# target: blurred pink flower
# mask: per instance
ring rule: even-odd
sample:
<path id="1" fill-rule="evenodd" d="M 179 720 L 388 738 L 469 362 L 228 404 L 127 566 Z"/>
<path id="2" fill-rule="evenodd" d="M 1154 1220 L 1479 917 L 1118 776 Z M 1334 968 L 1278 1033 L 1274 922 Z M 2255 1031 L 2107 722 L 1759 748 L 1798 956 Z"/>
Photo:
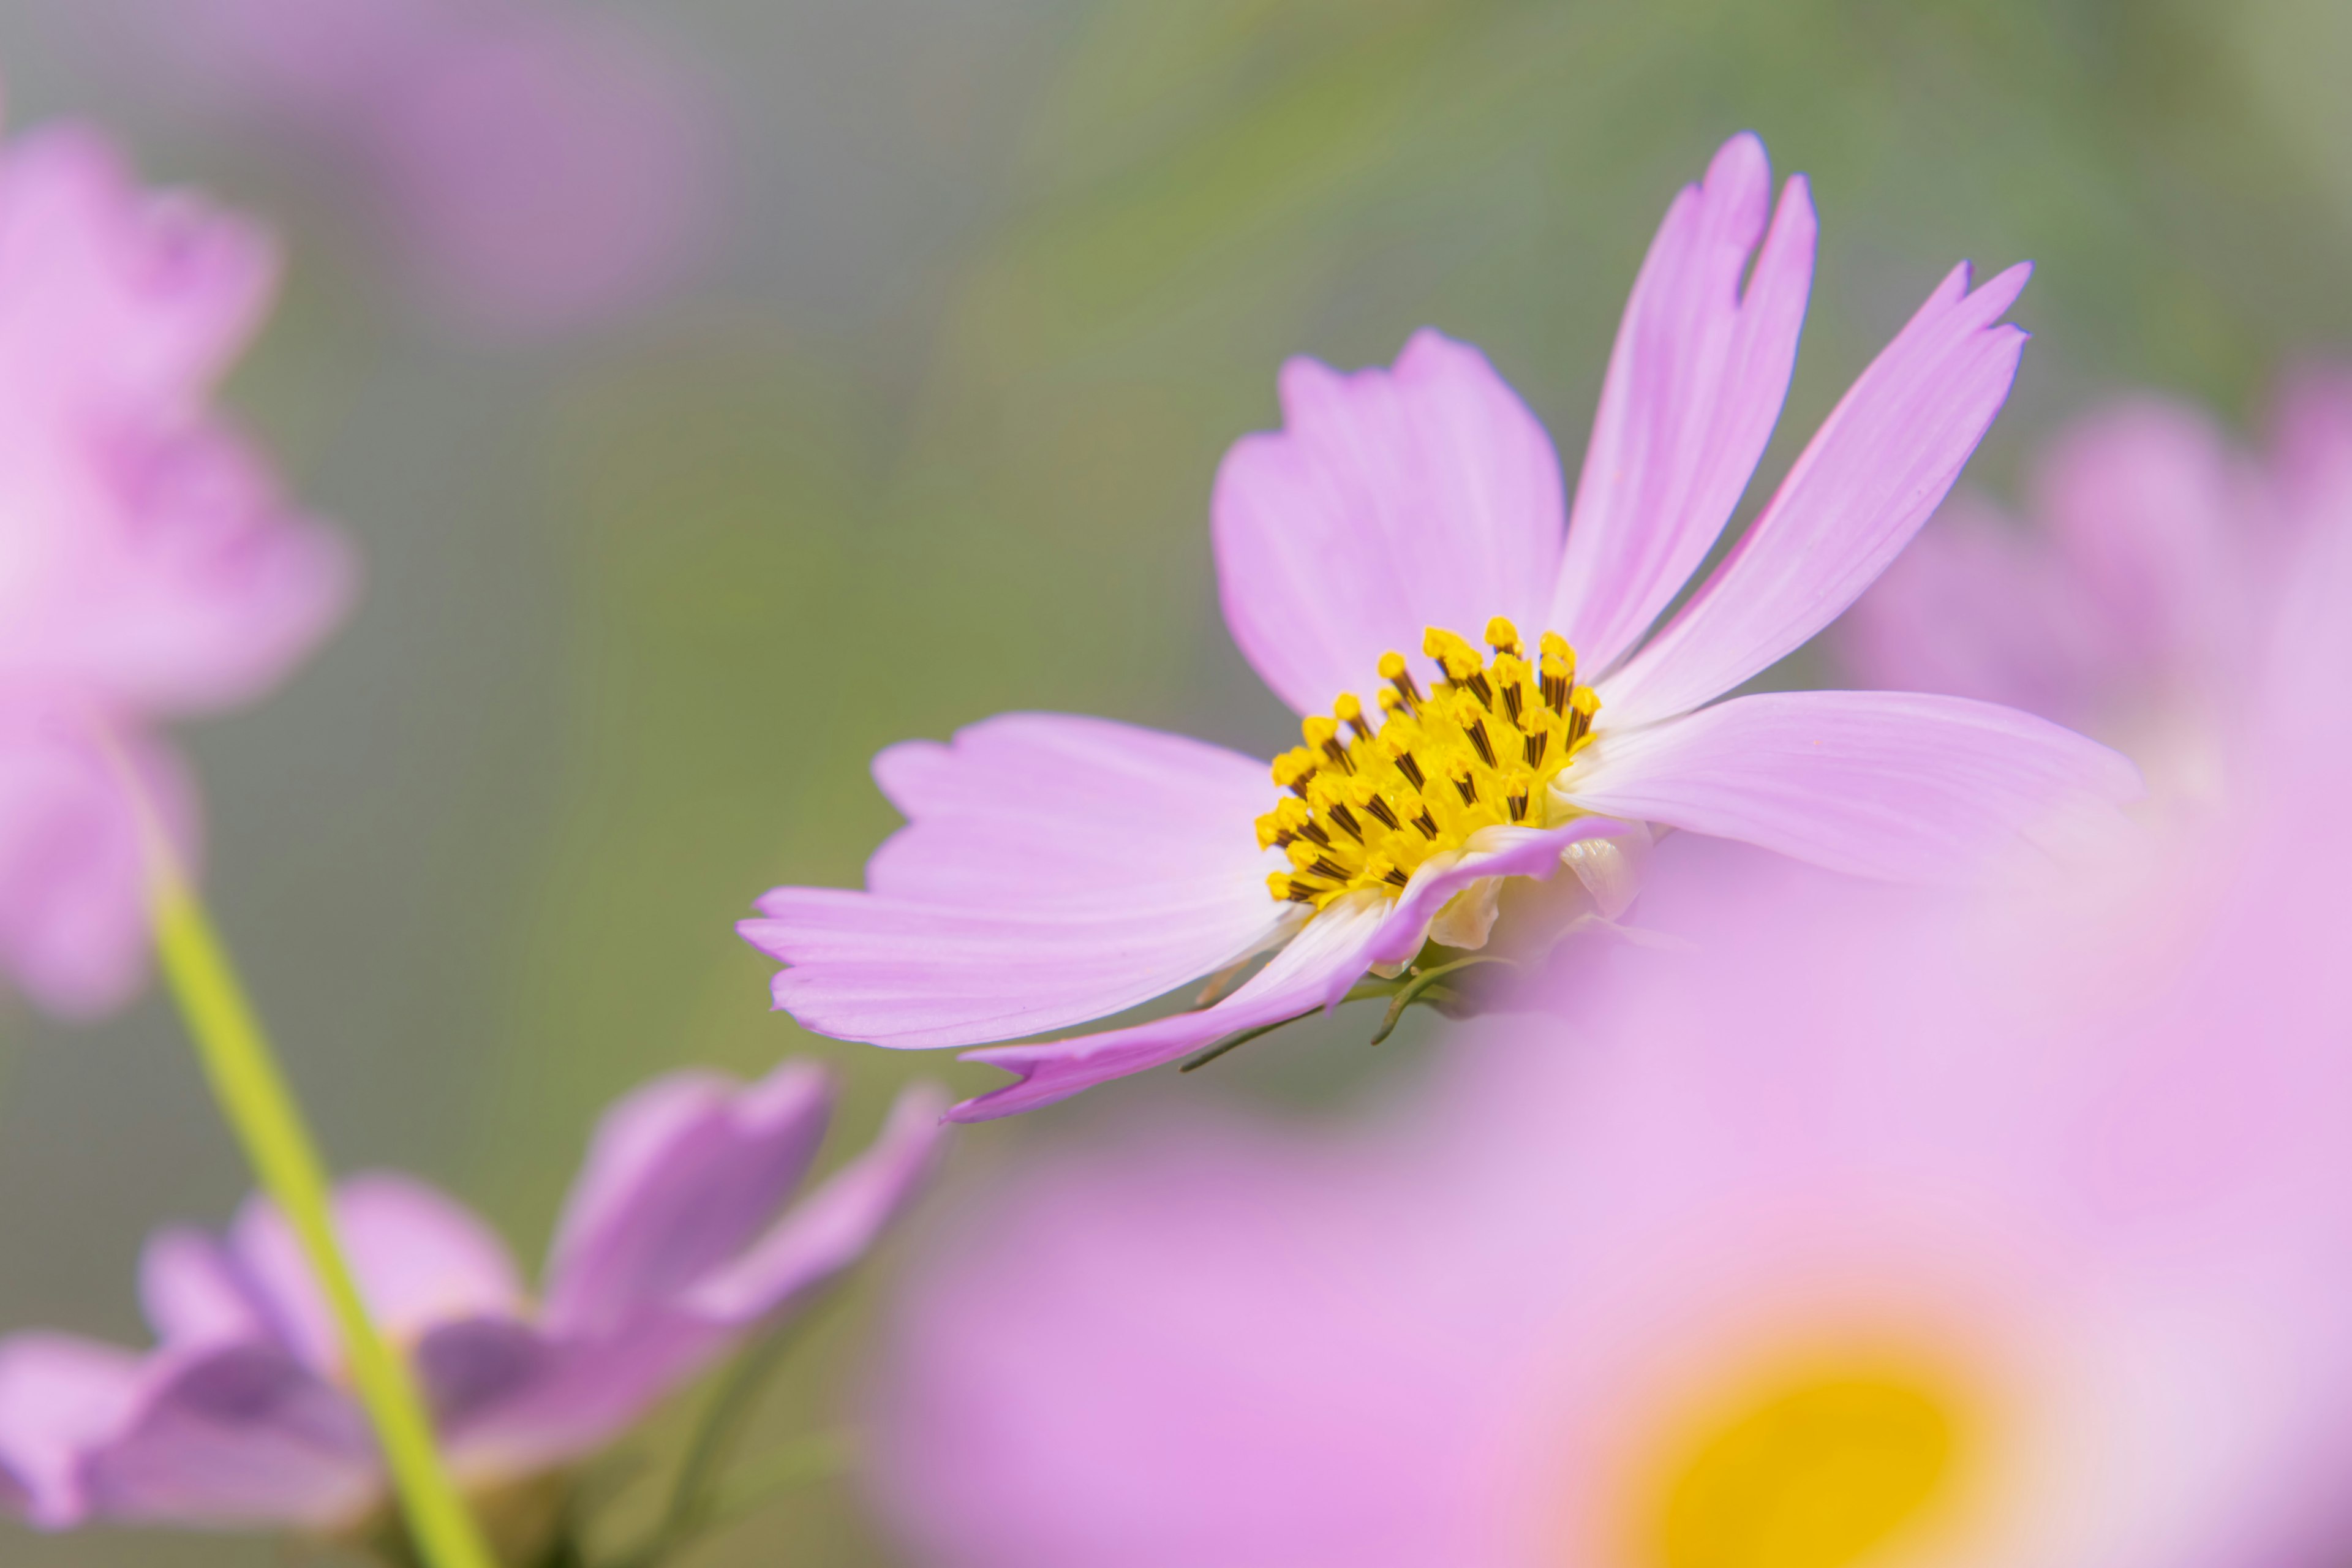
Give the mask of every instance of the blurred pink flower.
<path id="1" fill-rule="evenodd" d="M 2032 526 L 2019 525 L 1977 496 L 1959 495 L 1838 625 L 1832 637 L 1846 665 L 1871 685 L 1948 692 L 2024 708 L 2109 739 L 2146 764 L 2167 795 L 2211 796 L 2238 719 L 2254 651 L 2287 586 L 2286 574 L 2301 540 L 2315 529 L 2352 530 L 2352 372 L 2315 369 L 2287 379 L 2275 403 L 2271 446 L 2260 456 L 2237 450 L 2201 410 L 2153 397 L 2131 398 L 2074 423 L 2045 452 L 2029 489 Z"/>
<path id="2" fill-rule="evenodd" d="M 1304 745 L 1275 761 L 1271 790 L 1262 763 L 1202 742 L 1090 718 L 1015 713 L 880 754 L 876 777 L 909 822 L 868 863 L 866 891 L 780 887 L 739 930 L 787 967 L 772 983 L 775 1004 L 817 1032 L 904 1048 L 1011 1039 L 1108 1016 L 1275 949 L 1267 966 L 1215 1005 L 1103 1034 L 969 1052 L 1022 1080 L 955 1109 L 966 1120 L 1027 1110 L 1243 1032 L 1334 1005 L 1367 970 L 1400 970 L 1431 941 L 1462 950 L 1486 943 L 1503 881 L 1574 866 L 1610 916 L 1631 896 L 1633 860 L 1654 823 L 1747 841 L 1845 871 L 1905 880 L 1966 877 L 1997 847 L 2105 816 L 2139 788 L 2131 765 L 2099 745 L 2011 710 L 1945 698 L 1816 691 L 1719 699 L 1810 638 L 1872 581 L 1944 495 L 2007 395 L 2025 334 L 1999 321 L 2027 279 L 2017 266 L 1973 292 L 1958 267 L 1838 405 L 1746 536 L 1662 630 L 1643 637 L 1708 555 L 1749 480 L 1784 399 L 1811 275 L 1815 223 L 1803 179 L 1790 179 L 1775 215 L 1763 146 L 1742 134 L 1672 204 L 1628 303 L 1571 514 L 1548 434 L 1476 350 L 1424 330 L 1390 369 L 1345 376 L 1302 358 L 1281 374 L 1286 429 L 1237 442 L 1218 474 L 1213 520 L 1226 623 L 1259 674 L 1303 719 Z M 1349 692 L 1378 674 L 1377 710 Z"/>
<path id="3" fill-rule="evenodd" d="M 824 1135 L 832 1096 L 814 1065 L 790 1062 L 753 1086 L 706 1072 L 676 1073 L 638 1089 L 608 1110 L 570 1195 L 551 1249 L 542 1299 L 532 1303 L 502 1242 L 471 1214 L 424 1183 L 391 1173 L 352 1179 L 336 1194 L 337 1225 L 376 1321 L 415 1361 L 454 1471 L 469 1489 L 487 1495 L 593 1451 L 754 1329 L 794 1309 L 862 1255 L 917 1191 L 938 1142 L 941 1098 L 926 1086 L 904 1092 L 876 1144 L 788 1208 Z M 272 1205 L 255 1197 L 223 1240 L 189 1228 L 158 1232 L 142 1259 L 141 1298 L 161 1343 L 144 1355 L 67 1334 L 25 1332 L 0 1342 L 0 1492 L 37 1526 L 58 1530 L 96 1521 L 352 1529 L 384 1503 L 385 1487 L 366 1419 L 343 1387 L 338 1332 L 290 1232 Z"/>
<path id="4" fill-rule="evenodd" d="M 76 18 L 111 52 L 133 57 L 163 91 L 206 117 L 238 124 L 269 140 L 273 150 L 324 160 L 341 190 L 373 204 L 371 216 L 429 292 L 468 325 L 522 334 L 562 332 L 631 312 L 680 284 L 704 260 L 717 227 L 721 134 L 703 82 L 637 28 L 614 15 L 551 0 L 113 0 Z"/>
<path id="5" fill-rule="evenodd" d="M 1646 922 L 1676 926 L 1696 951 L 1589 950 L 1563 974 L 1579 1022 L 1493 1021 L 1461 1044 L 1437 1092 L 1402 1096 L 1378 1124 L 1321 1134 L 1184 1114 L 1038 1160 L 970 1198 L 980 1223 L 951 1226 L 892 1313 L 874 1404 L 873 1488 L 916 1562 L 943 1568 L 1576 1566 L 1580 1568 L 2164 1568 L 2340 1560 L 2352 1440 L 2352 912 L 2341 892 L 2352 867 L 2352 726 L 2338 688 L 2352 648 L 2341 563 L 2302 616 L 2308 637 L 2255 692 L 2273 767 L 2227 826 L 2128 856 L 2021 901 L 1843 884 L 1692 837 L 1665 846 Z"/>
<path id="6" fill-rule="evenodd" d="M 260 457 L 207 406 L 216 382 L 258 326 L 274 285 L 275 254 L 261 234 L 184 195 L 141 190 L 107 142 L 80 129 L 45 129 L 0 149 L 0 965 L 41 1005 L 66 1015 L 100 1012 L 126 999 L 144 973 L 146 940 L 134 820 L 100 745 L 102 731 L 126 750 L 184 843 L 194 837 L 193 797 L 175 761 L 144 726 L 249 701 L 280 679 L 340 618 L 351 596 L 353 565 L 342 541 L 290 510 Z"/>

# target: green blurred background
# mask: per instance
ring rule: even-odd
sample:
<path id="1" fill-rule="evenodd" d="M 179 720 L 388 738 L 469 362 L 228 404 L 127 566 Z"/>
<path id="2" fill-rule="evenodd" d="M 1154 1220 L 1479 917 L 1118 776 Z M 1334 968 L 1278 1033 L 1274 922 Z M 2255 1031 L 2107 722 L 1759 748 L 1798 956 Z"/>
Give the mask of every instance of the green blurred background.
<path id="1" fill-rule="evenodd" d="M 1479 342 L 1551 426 L 1573 468 L 1624 291 L 1667 198 L 1730 131 L 1757 128 L 1781 168 L 1811 174 L 1824 227 L 1814 304 L 1774 470 L 1953 259 L 2041 264 L 2018 316 L 2037 333 L 2017 394 L 1971 475 L 2000 490 L 2049 424 L 2105 390 L 2152 384 L 2249 416 L 2281 359 L 2352 343 L 2352 10 L 2336 0 L 1929 4 L 1574 5 L 1125 0 L 673 0 L 625 8 L 706 72 L 732 138 L 727 242 L 699 283 L 631 323 L 529 348 L 479 342 L 416 310 L 323 194 L 157 110 L 14 6 L 0 21 L 11 121 L 90 115 L 121 130 L 151 175 L 194 181 L 279 225 L 293 258 L 283 307 L 232 391 L 313 506 L 348 524 L 369 561 L 367 599 L 346 631 L 277 699 L 188 735 L 210 798 L 214 898 L 336 1160 L 415 1168 L 468 1196 L 535 1257 L 595 1111 L 639 1079 L 691 1061 L 755 1072 L 791 1051 L 835 1062 L 847 1088 L 834 1157 L 866 1134 L 897 1084 L 929 1072 L 972 1090 L 994 1074 L 810 1037 L 766 1008 L 767 965 L 730 931 L 756 892 L 781 880 L 847 884 L 893 819 L 865 771 L 878 746 L 1021 706 L 1099 712 L 1265 751 L 1286 742 L 1286 718 L 1234 653 L 1218 622 L 1204 513 L 1215 461 L 1234 436 L 1272 423 L 1281 357 L 1383 362 L 1423 322 Z M 11 1004 L 0 1030 L 0 1323 L 139 1335 L 131 1274 L 141 1237 L 160 1221 L 222 1219 L 246 1184 L 168 1012 L 152 998 L 101 1028 L 62 1030 Z M 1327 1107 L 1427 1047 L 1418 1029 L 1373 1057 L 1346 1016 L 1180 1079 L 1164 1073 L 961 1138 L 950 1176 L 1169 1096 L 1245 1095 Z M 846 1481 L 808 1489 L 698 1555 L 717 1564 L 887 1563 Z M 805 1345 L 762 1423 L 773 1437 L 840 1422 L 889 1253 Z M 277 1561 L 268 1542 L 121 1535 L 46 1541 L 6 1528 L 0 1563 L 224 1564 Z"/>

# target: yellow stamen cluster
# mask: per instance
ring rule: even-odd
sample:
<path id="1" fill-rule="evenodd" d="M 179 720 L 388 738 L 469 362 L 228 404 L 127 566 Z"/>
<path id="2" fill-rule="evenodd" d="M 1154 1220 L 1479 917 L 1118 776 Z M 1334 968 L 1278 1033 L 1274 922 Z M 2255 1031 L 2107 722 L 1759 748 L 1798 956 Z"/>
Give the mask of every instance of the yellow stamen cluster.
<path id="1" fill-rule="evenodd" d="M 1294 869 L 1267 879 L 1274 899 L 1321 906 L 1350 889 L 1402 889 L 1421 863 L 1441 851 L 1459 848 L 1480 828 L 1505 824 L 1547 826 L 1546 788 L 1590 740 L 1600 700 L 1590 687 L 1577 686 L 1575 653 L 1559 635 L 1543 634 L 1537 660 L 1528 662 L 1513 623 L 1497 616 L 1486 627 L 1492 665 L 1464 637 L 1440 627 L 1428 628 L 1423 650 L 1446 672 L 1431 693 L 1420 690 L 1402 655 L 1391 651 L 1381 658 L 1377 717 L 1351 693 L 1339 697 L 1331 714 L 1302 721 L 1303 744 L 1274 761 L 1273 782 L 1291 794 L 1255 823 L 1260 846 L 1283 847 Z"/>

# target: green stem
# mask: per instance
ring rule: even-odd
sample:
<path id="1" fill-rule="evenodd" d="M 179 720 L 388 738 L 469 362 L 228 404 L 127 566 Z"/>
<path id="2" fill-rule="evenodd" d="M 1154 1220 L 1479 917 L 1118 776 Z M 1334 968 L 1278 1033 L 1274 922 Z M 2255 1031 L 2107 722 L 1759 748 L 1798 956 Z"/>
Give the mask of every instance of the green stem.
<path id="1" fill-rule="evenodd" d="M 373 1326 L 334 1233 L 327 1177 L 320 1156 L 225 948 L 143 801 L 140 802 L 148 849 L 150 903 L 161 961 L 215 1100 L 264 1189 L 286 1216 L 315 1273 L 341 1332 L 351 1380 L 375 1429 L 414 1542 L 430 1568 L 495 1568 L 478 1526 L 442 1464 L 421 1396 L 408 1368 Z M 124 787 L 137 793 L 124 767 Z"/>
<path id="2" fill-rule="evenodd" d="M 1485 964 L 1507 963 L 1511 961 L 1496 957 L 1474 955 L 1416 972 L 1392 993 L 1391 1004 L 1381 1023 L 1370 1042 L 1373 1047 L 1381 1044 L 1392 1033 L 1409 1006 L 1437 986 L 1440 981 L 1458 971 Z"/>
<path id="3" fill-rule="evenodd" d="M 625 1560 L 627 1568 L 653 1568 L 713 1522 L 721 1470 L 739 1442 L 770 1380 L 807 1321 L 803 1318 L 784 1323 L 761 1336 L 740 1356 L 709 1405 L 683 1460 L 665 1513 L 646 1543 Z"/>

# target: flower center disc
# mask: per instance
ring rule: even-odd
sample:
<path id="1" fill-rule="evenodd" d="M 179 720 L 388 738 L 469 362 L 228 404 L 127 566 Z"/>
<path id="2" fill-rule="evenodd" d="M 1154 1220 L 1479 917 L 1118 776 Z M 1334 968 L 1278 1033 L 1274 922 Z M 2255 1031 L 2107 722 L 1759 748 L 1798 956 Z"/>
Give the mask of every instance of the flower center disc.
<path id="1" fill-rule="evenodd" d="M 1766 1397 L 1711 1433 L 1687 1458 L 1665 1498 L 1653 1550 L 1659 1568 L 1850 1568 L 1921 1520 L 1948 1489 L 1958 1456 L 1957 1423 L 1943 1391 L 1905 1375 L 1857 1371 L 1805 1380 Z"/>
<path id="2" fill-rule="evenodd" d="M 1447 674 L 1430 694 L 1421 692 L 1400 653 L 1389 652 L 1379 662 L 1378 721 L 1370 718 L 1354 694 L 1341 694 L 1332 714 L 1302 721 L 1304 744 L 1275 759 L 1272 779 L 1292 795 L 1255 822 L 1260 846 L 1284 847 L 1295 869 L 1267 879 L 1273 898 L 1322 907 L 1346 891 L 1371 888 L 1394 897 L 1431 856 L 1462 848 L 1479 829 L 1507 824 L 1548 826 L 1547 788 L 1590 741 L 1600 700 L 1590 687 L 1577 685 L 1574 650 L 1554 632 L 1542 635 L 1538 661 L 1528 661 L 1513 623 L 1498 616 L 1485 629 L 1495 656 L 1491 668 L 1468 641 L 1445 628 L 1428 628 L 1423 649 Z"/>

